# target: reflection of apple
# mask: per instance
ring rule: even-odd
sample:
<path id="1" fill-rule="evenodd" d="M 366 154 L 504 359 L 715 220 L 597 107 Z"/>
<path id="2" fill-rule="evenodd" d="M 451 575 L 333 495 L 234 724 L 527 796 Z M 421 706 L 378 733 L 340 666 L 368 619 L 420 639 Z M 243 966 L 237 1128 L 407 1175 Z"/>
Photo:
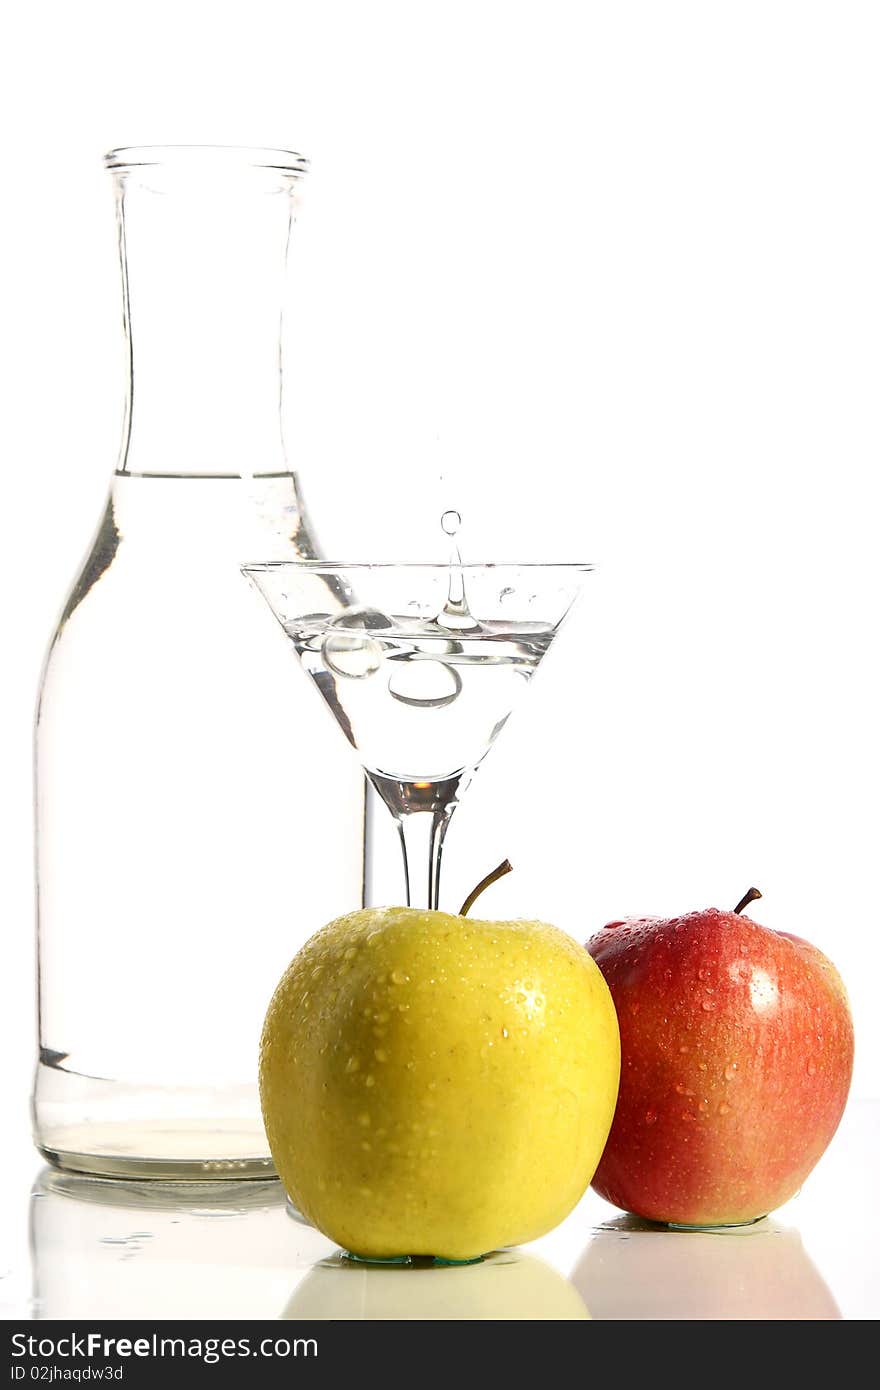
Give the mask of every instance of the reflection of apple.
<path id="1" fill-rule="evenodd" d="M 357 1264 L 336 1255 L 316 1264 L 296 1289 L 282 1317 L 286 1319 L 359 1320 L 589 1320 L 590 1315 L 577 1291 L 567 1279 L 542 1261 L 517 1251 L 505 1251 L 464 1267 L 412 1267 Z"/>
<path id="2" fill-rule="evenodd" d="M 265 1021 L 259 1081 L 268 1137 L 276 1167 L 296 1207 L 334 1242 L 362 1256 L 432 1255 L 461 1260 L 534 1238 L 555 1226 L 575 1205 L 591 1178 L 610 1127 L 619 1075 L 619 1041 L 614 1007 L 600 972 L 582 947 L 554 927 L 527 921 L 492 922 L 406 908 L 359 910 L 329 925 L 303 947 L 276 990 Z"/>
<path id="3" fill-rule="evenodd" d="M 804 1249 L 799 1232 L 770 1219 L 746 1227 L 683 1233 L 652 1226 L 633 1217 L 620 1217 L 596 1229 L 571 1278 L 596 1320 L 834 1320 L 841 1316 L 833 1296 Z"/>
<path id="4" fill-rule="evenodd" d="M 796 937 L 771 931 L 736 913 L 711 909 L 668 920 L 649 918 L 611 923 L 587 944 L 611 990 L 619 1017 L 622 1057 L 621 1091 L 609 1139 L 594 1179 L 594 1188 L 613 1204 L 653 1220 L 689 1225 L 720 1225 L 750 1221 L 780 1206 L 797 1191 L 833 1137 L 845 1106 L 853 1063 L 853 1031 L 845 990 L 835 968 L 819 950 Z M 737 910 L 759 894 L 753 889 Z"/>

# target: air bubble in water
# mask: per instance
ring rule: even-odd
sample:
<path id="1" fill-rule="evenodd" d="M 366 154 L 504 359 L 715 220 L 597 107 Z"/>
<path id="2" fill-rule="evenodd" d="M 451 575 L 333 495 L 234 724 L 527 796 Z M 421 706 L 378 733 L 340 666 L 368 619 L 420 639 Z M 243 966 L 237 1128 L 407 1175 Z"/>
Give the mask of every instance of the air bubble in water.
<path id="1" fill-rule="evenodd" d="M 383 645 L 369 634 L 378 631 L 388 631 L 393 625 L 391 619 L 379 610 L 367 607 L 354 607 L 348 609 L 331 622 L 322 644 L 322 658 L 325 664 L 334 674 L 350 679 L 363 679 L 373 674 L 379 669 L 383 656 Z"/>
<path id="2" fill-rule="evenodd" d="M 393 698 L 403 704 L 419 708 L 442 708 L 452 703 L 458 696 L 462 688 L 461 676 L 451 665 L 434 660 L 420 660 L 394 663 L 395 668 L 389 677 L 388 689 Z"/>

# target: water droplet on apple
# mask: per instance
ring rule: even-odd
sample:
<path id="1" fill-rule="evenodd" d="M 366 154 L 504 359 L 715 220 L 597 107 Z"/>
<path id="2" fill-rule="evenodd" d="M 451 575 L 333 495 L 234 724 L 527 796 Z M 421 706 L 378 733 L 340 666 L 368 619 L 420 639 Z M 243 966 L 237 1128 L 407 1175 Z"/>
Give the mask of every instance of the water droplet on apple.
<path id="1" fill-rule="evenodd" d="M 811 1058 L 808 1063 L 807 1070 L 809 1075 L 814 1075 L 816 1071 L 816 1064 Z"/>
<path id="2" fill-rule="evenodd" d="M 737 1069 L 737 1063 L 733 1062 L 725 1066 L 724 1075 L 726 1080 L 730 1081 L 734 1079 Z"/>
<path id="3" fill-rule="evenodd" d="M 682 1054 L 689 1052 L 689 1047 L 686 1043 L 679 1046 L 679 1052 Z"/>
<path id="4" fill-rule="evenodd" d="M 726 1102 L 722 1102 L 719 1107 L 719 1113 L 722 1115 L 730 1114 L 731 1108 Z"/>
<path id="5" fill-rule="evenodd" d="M 715 1005 L 714 1001 L 708 998 L 704 998 L 701 1006 L 704 1011 L 709 1012 L 715 1009 Z"/>
<path id="6" fill-rule="evenodd" d="M 648 1109 L 645 1114 L 644 1121 L 646 1125 L 653 1125 L 657 1119 L 657 1113 L 652 1109 Z"/>
<path id="7" fill-rule="evenodd" d="M 404 972 L 398 969 L 396 969 L 391 972 L 390 978 L 393 985 L 402 985 L 408 982 L 409 978 Z"/>

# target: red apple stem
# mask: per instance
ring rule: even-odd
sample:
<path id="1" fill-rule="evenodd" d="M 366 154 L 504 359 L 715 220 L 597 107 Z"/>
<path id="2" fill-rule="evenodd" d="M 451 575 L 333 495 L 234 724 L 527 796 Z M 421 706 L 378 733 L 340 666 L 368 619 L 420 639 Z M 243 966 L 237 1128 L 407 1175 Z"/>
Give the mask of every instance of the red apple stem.
<path id="1" fill-rule="evenodd" d="M 465 916 L 483 891 L 499 879 L 512 871 L 513 867 L 507 858 L 481 880 L 468 896 L 461 908 L 459 915 Z"/>
<path id="2" fill-rule="evenodd" d="M 746 893 L 733 910 L 734 914 L 739 914 L 752 902 L 762 897 L 762 893 L 756 887 L 750 887 Z"/>

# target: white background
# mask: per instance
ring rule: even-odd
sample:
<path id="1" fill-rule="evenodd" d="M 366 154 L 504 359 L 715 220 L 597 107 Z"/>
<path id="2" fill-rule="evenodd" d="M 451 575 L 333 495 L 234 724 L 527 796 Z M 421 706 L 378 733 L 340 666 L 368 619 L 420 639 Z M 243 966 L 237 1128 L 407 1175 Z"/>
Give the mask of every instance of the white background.
<path id="1" fill-rule="evenodd" d="M 445 505 L 464 512 L 464 558 L 590 558 L 599 564 L 583 607 L 469 794 L 449 838 L 450 899 L 507 852 L 519 870 L 494 890 L 491 912 L 553 919 L 583 939 L 611 916 L 732 905 L 753 881 L 765 892 L 757 919 L 811 938 L 836 960 L 851 991 L 857 1030 L 856 1094 L 876 1095 L 880 1046 L 877 846 L 876 473 L 880 439 L 880 12 L 873 3 L 706 3 L 334 3 L 92 3 L 19 5 L 5 17 L 0 76 L 3 210 L 2 280 L 0 814 L 2 1088 L 6 1123 L 23 1134 L 33 1045 L 30 730 L 39 666 L 52 623 L 99 514 L 118 445 L 122 389 L 117 272 L 110 185 L 99 158 L 110 145 L 175 142 L 281 145 L 301 149 L 314 161 L 299 234 L 311 268 L 291 337 L 292 448 L 327 550 L 402 558 L 444 558 L 436 519 Z"/>

